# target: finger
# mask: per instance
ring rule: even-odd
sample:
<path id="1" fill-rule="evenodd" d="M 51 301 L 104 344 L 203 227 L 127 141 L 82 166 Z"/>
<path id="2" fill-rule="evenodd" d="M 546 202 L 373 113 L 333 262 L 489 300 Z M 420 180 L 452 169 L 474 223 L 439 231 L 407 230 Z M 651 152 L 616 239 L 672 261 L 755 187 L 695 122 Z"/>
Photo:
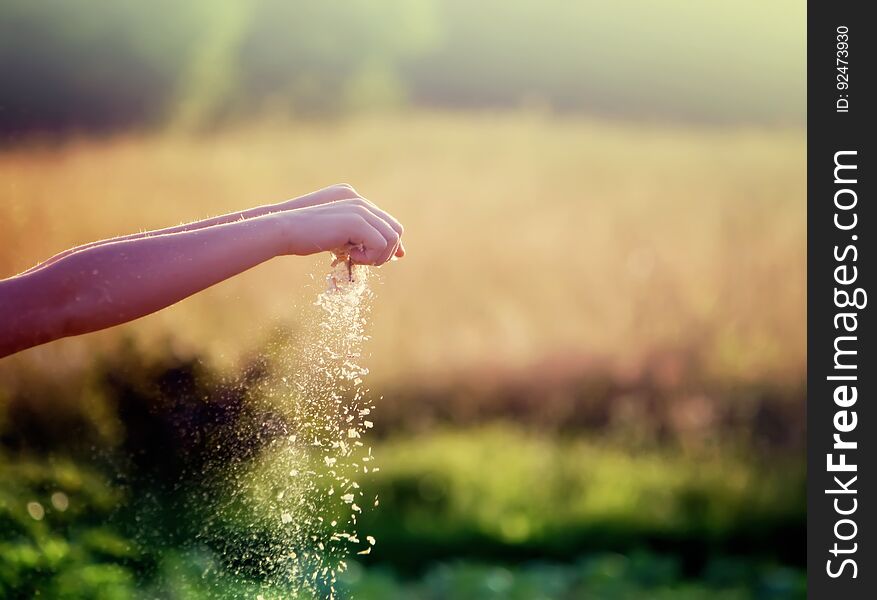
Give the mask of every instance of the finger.
<path id="1" fill-rule="evenodd" d="M 368 208 L 387 222 L 396 232 L 400 237 L 404 234 L 404 229 L 400 222 L 391 215 L 366 198 L 359 196 L 362 201 L 367 204 Z"/>
<path id="2" fill-rule="evenodd" d="M 283 209 L 288 210 L 325 204 L 358 197 L 354 188 L 347 184 L 336 184 L 288 201 L 284 203 Z"/>
<path id="3" fill-rule="evenodd" d="M 379 265 L 381 258 L 386 252 L 388 243 L 383 234 L 368 221 L 360 216 L 356 216 L 348 241 L 350 258 L 356 263 L 371 265 Z"/>
<path id="4" fill-rule="evenodd" d="M 395 247 L 389 257 L 396 256 L 402 258 L 405 254 L 405 250 L 401 241 L 401 237 L 404 230 L 403 226 L 391 215 L 378 207 L 363 197 L 358 197 L 351 201 L 364 207 L 388 224 L 394 231 L 397 235 L 398 239 Z"/>
<path id="5" fill-rule="evenodd" d="M 361 214 L 367 221 L 370 224 L 382 234 L 387 243 L 384 254 L 381 255 L 379 264 L 386 262 L 394 255 L 400 242 L 399 236 L 393 228 L 385 221 L 366 207 L 360 207 Z"/>

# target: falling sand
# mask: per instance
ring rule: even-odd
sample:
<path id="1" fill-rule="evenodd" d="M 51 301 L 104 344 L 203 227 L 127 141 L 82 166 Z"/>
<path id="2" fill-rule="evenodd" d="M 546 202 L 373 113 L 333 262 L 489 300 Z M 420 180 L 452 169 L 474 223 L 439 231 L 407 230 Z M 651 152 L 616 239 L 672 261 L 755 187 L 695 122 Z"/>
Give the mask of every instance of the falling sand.
<path id="1" fill-rule="evenodd" d="M 295 354 L 301 357 L 293 364 L 280 365 L 283 372 L 259 393 L 280 410 L 279 427 L 268 427 L 270 439 L 261 453 L 269 458 L 266 465 L 248 465 L 237 472 L 231 467 L 231 497 L 217 512 L 232 513 L 236 522 L 247 522 L 253 533 L 250 539 L 225 539 L 223 557 L 230 564 L 242 564 L 239 575 L 257 575 L 267 582 L 263 598 L 292 597 L 337 599 L 336 577 L 346 569 L 348 556 L 370 554 L 376 538 L 359 532 L 358 521 L 363 511 L 378 505 L 378 497 L 367 495 L 360 482 L 363 476 L 379 470 L 364 435 L 372 426 L 372 406 L 363 382 L 368 370 L 360 365 L 372 293 L 368 285 L 369 268 L 336 259 L 327 278 L 325 291 L 318 294 L 313 322 Z M 266 530 L 270 532 L 270 541 L 264 540 Z"/>

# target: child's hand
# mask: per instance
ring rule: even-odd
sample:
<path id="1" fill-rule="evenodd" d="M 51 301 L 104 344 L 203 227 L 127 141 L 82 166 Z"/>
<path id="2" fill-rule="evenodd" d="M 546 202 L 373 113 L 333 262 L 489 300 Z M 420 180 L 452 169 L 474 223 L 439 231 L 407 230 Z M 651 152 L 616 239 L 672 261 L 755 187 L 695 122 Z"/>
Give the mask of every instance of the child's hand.
<path id="1" fill-rule="evenodd" d="M 283 225 L 288 254 L 307 255 L 323 251 L 329 251 L 349 255 L 352 261 L 359 264 L 380 265 L 395 257 L 402 257 L 405 253 L 401 240 L 403 229 L 396 219 L 368 201 L 355 195 L 351 187 L 336 191 L 353 194 L 351 198 L 324 202 L 284 211 L 275 215 L 280 218 Z M 309 197 L 296 200 L 302 201 Z"/>
<path id="2" fill-rule="evenodd" d="M 335 184 L 293 199 L 287 200 L 273 207 L 274 209 L 287 210 L 302 208 L 324 204 L 341 200 L 358 198 L 361 196 L 357 192 L 351 185 L 342 183 L 343 184 Z"/>
<path id="3" fill-rule="evenodd" d="M 306 255 L 329 250 L 360 264 L 379 265 L 405 254 L 401 241 L 403 230 L 397 220 L 357 194 L 350 186 L 338 185 L 296 199 L 169 228 L 105 240 L 70 249 L 20 275 L 0 280 L 0 315 L 14 315 L 13 319 L 0 318 L 0 357 L 53 340 L 110 327 L 150 314 L 281 254 Z"/>

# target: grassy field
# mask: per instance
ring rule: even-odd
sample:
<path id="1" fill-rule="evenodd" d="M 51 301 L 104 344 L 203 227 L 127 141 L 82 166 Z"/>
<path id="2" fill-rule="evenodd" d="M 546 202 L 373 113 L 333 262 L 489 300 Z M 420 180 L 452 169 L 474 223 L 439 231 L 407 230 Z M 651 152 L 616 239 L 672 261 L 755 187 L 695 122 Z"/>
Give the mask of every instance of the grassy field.
<path id="1" fill-rule="evenodd" d="M 412 113 L 326 122 L 268 121 L 202 135 L 166 132 L 23 143 L 0 151 L 0 278 L 13 274 L 72 245 L 272 202 L 344 180 L 398 216 L 406 227 L 407 259 L 379 269 L 368 346 L 369 385 L 378 397 L 372 442 L 382 471 L 366 484 L 383 502 L 362 524 L 379 539 L 374 554 L 352 565 L 340 584 L 361 599 L 796 598 L 803 597 L 804 469 L 802 458 L 805 349 L 805 132 L 795 129 L 750 129 L 602 121 L 532 112 Z M 249 565 L 275 534 L 231 512 L 221 520 L 235 551 L 224 554 L 224 539 L 205 539 L 199 525 L 217 511 L 200 476 L 214 463 L 271 469 L 270 428 L 283 422 L 279 410 L 259 398 L 278 369 L 295 368 L 296 340 L 307 330 L 328 257 L 277 259 L 159 313 L 122 327 L 25 351 L 0 363 L 0 596 L 78 598 L 234 598 L 282 593 Z"/>
<path id="2" fill-rule="evenodd" d="M 695 361 L 706 375 L 733 381 L 801 377 L 804 365 L 805 272 L 804 139 L 803 131 L 726 129 L 621 124 L 527 113 L 452 115 L 418 113 L 400 117 L 361 119 L 332 124 L 272 123 L 195 138 L 165 134 L 30 145 L 0 152 L 0 276 L 11 275 L 71 245 L 142 229 L 154 228 L 293 196 L 338 181 L 347 181 L 398 216 L 407 228 L 408 259 L 384 268 L 373 318 L 370 366 L 375 380 L 419 381 L 475 368 L 512 369 L 550 358 L 566 365 L 599 358 L 628 371 L 659 355 L 669 355 L 667 371 Z M 3 365 L 16 371 L 21 363 L 77 368 L 121 335 L 154 341 L 170 334 L 180 350 L 196 350 L 227 366 L 259 348 L 278 323 L 292 326 L 315 293 L 309 274 L 323 275 L 325 258 L 278 260 L 133 325 L 27 352 Z"/>

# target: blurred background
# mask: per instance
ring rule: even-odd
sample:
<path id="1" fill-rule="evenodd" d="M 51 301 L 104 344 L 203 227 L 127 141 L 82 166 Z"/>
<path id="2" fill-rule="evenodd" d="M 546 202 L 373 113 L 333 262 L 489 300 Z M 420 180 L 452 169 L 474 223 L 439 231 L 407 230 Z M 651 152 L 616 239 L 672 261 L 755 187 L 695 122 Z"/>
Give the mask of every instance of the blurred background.
<path id="1" fill-rule="evenodd" d="M 0 19 L 0 277 L 11 276 L 75 244 L 278 201 L 344 180 L 405 223 L 408 258 L 378 270 L 366 362 L 377 408 L 370 440 L 382 469 L 362 484 L 381 496 L 381 506 L 364 514 L 362 528 L 378 539 L 373 553 L 353 560 L 338 586 L 361 599 L 795 598 L 804 596 L 805 490 L 804 438 L 805 354 L 805 7 L 799 2 L 586 1 L 537 0 L 307 0 L 102 2 L 97 0 L 3 1 Z M 0 596 L 7 598 L 290 598 L 261 566 L 278 522 L 251 522 L 232 510 L 208 536 L 200 526 L 232 483 L 219 465 L 236 464 L 253 479 L 272 464 L 271 426 L 284 399 L 270 392 L 272 378 L 290 370 L 328 261 L 317 257 L 275 260 L 157 314 L 113 330 L 57 342 L 0 360 Z"/>

